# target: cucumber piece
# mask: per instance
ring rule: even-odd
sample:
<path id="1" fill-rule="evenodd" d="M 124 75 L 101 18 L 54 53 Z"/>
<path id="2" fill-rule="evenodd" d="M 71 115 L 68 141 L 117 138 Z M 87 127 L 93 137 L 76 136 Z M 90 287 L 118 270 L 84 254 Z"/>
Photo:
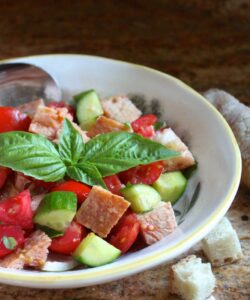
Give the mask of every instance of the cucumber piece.
<path id="1" fill-rule="evenodd" d="M 142 184 L 138 184 L 134 185 L 131 185 L 126 187 L 121 190 L 122 195 L 131 203 L 131 207 L 134 212 L 139 213 L 143 213 L 151 210 L 154 209 L 161 200 L 161 196 L 160 195 L 155 189 L 150 186 Z"/>
<path id="2" fill-rule="evenodd" d="M 89 90 L 74 96 L 74 100 L 76 101 L 76 116 L 81 128 L 84 130 L 89 130 L 90 128 L 95 122 L 97 118 L 98 117 L 103 114 L 103 109 L 99 97 L 95 91 L 93 90 Z"/>
<path id="3" fill-rule="evenodd" d="M 60 237 L 58 236 L 63 236 L 64 234 L 64 232 L 58 231 L 55 230 L 46 226 L 44 226 L 37 224 L 37 228 L 43 231 L 51 238 Z"/>
<path id="4" fill-rule="evenodd" d="M 154 188 L 158 191 L 161 196 L 163 201 L 169 201 L 173 204 L 179 199 L 184 192 L 186 188 L 187 184 L 187 180 L 185 176 L 179 171 L 175 171 L 173 172 L 163 173 L 153 185 Z"/>
<path id="5" fill-rule="evenodd" d="M 34 223 L 51 228 L 57 231 L 65 231 L 70 224 L 74 217 L 76 213 L 77 207 L 77 199 L 75 193 L 71 192 L 57 191 L 47 194 L 42 201 L 38 209 L 34 218 Z"/>
<path id="6" fill-rule="evenodd" d="M 119 257 L 121 253 L 121 251 L 93 233 L 89 233 L 86 238 L 83 239 L 83 240 L 74 252 L 73 255 L 74 259 L 75 259 L 81 263 L 91 267 L 95 267 L 107 264 L 113 261 Z"/>

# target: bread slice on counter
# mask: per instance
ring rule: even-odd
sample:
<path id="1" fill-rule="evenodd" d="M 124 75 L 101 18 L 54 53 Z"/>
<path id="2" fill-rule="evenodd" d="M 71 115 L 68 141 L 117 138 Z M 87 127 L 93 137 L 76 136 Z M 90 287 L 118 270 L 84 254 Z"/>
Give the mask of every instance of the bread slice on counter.
<path id="1" fill-rule="evenodd" d="M 204 300 L 208 298 L 212 293 L 215 287 L 215 278 L 212 272 L 210 263 L 202 263 L 201 259 L 193 255 L 191 255 L 181 260 L 176 264 L 172 266 L 171 271 L 171 293 L 179 295 L 182 299 L 189 300 Z"/>
<path id="2" fill-rule="evenodd" d="M 242 251 L 239 239 L 236 232 L 233 228 L 229 220 L 225 216 L 220 222 L 202 241 L 202 248 L 205 254 L 213 266 L 219 266 L 231 263 L 236 261 L 243 257 Z"/>

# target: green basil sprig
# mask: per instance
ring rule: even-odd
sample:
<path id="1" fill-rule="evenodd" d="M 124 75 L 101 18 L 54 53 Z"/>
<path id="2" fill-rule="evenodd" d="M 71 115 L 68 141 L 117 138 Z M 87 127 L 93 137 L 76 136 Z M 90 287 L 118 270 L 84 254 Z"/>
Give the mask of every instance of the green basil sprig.
<path id="1" fill-rule="evenodd" d="M 0 165 L 4 166 L 41 180 L 54 182 L 64 178 L 65 174 L 75 180 L 91 185 L 98 185 L 106 187 L 102 177 L 115 174 L 138 165 L 144 165 L 149 163 L 174 157 L 179 155 L 179 153 L 168 149 L 159 143 L 144 138 L 138 134 L 125 132 L 115 132 L 99 135 L 84 144 L 82 137 L 79 132 L 75 129 L 69 120 L 65 119 L 63 129 L 57 147 L 47 139 L 40 135 L 19 131 L 0 134 Z"/>

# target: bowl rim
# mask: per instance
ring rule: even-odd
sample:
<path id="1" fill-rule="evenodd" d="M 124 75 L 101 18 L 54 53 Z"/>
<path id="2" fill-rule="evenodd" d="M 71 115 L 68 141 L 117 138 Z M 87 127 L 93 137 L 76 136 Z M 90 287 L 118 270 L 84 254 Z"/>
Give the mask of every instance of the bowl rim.
<path id="1" fill-rule="evenodd" d="M 229 208 L 237 192 L 240 181 L 242 165 L 240 150 L 233 132 L 224 118 L 213 105 L 208 102 L 204 97 L 182 81 L 170 75 L 146 66 L 115 59 L 92 55 L 76 54 L 67 54 L 60 53 L 56 54 L 47 54 L 18 57 L 0 60 L 0 64 L 8 62 L 14 62 L 17 60 L 38 59 L 45 57 L 57 56 L 86 58 L 109 61 L 109 62 L 122 64 L 147 71 L 147 72 L 154 73 L 174 82 L 183 89 L 189 90 L 195 97 L 199 101 L 203 102 L 206 106 L 222 124 L 231 142 L 234 153 L 235 174 L 234 174 L 230 188 L 221 203 L 206 222 L 198 227 L 177 244 L 165 249 L 163 249 L 154 254 L 147 254 L 146 257 L 139 258 L 134 262 L 127 262 L 122 265 L 118 265 L 107 270 L 94 268 L 84 274 L 84 269 L 80 271 L 61 272 L 57 273 L 43 273 L 45 272 L 36 273 L 29 271 L 26 272 L 8 269 L 4 270 L 1 267 L 0 274 L 0 282 L 11 284 L 20 284 L 25 282 L 25 286 L 44 287 L 51 288 L 60 287 L 64 288 L 69 287 L 78 287 L 107 282 L 131 275 L 160 264 L 182 253 L 186 250 L 191 247 L 208 233 L 212 228 L 225 214 Z"/>

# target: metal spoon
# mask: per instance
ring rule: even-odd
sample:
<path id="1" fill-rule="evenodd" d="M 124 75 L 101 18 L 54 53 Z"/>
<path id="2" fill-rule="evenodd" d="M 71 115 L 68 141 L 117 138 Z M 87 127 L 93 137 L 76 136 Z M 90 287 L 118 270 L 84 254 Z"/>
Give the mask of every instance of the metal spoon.
<path id="1" fill-rule="evenodd" d="M 45 71 L 39 67 L 30 64 L 24 63 L 5 63 L 0 65 L 0 106 L 16 106 L 42 97 L 45 101 L 53 99 L 53 100 L 57 101 L 61 100 L 62 93 L 55 79 L 49 74 Z"/>

